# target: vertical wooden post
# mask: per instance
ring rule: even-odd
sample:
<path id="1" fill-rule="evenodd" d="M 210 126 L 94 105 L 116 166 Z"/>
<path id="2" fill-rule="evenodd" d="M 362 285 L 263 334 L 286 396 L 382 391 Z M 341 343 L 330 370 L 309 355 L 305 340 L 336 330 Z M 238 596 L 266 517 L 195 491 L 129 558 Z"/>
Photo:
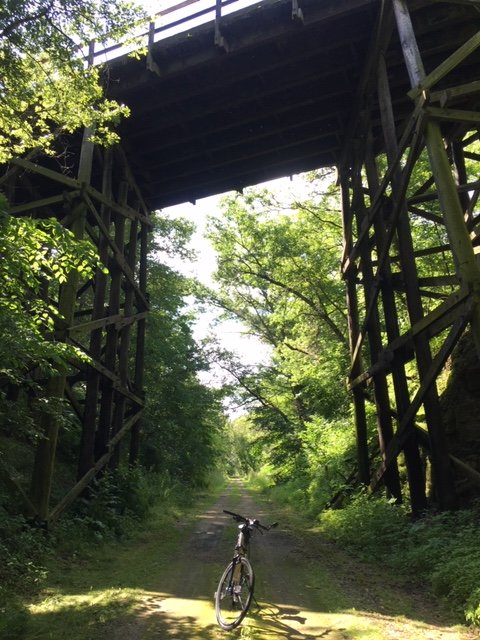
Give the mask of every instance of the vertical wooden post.
<path id="1" fill-rule="evenodd" d="M 408 427 L 410 433 L 404 446 L 405 462 L 407 467 L 411 506 L 413 514 L 420 514 L 426 509 L 425 480 L 413 420 Z M 394 293 L 391 280 L 392 275 L 390 262 L 387 258 L 381 277 L 381 289 L 386 331 L 389 342 L 391 342 L 400 336 L 398 317 Z M 395 358 L 391 366 L 392 377 L 399 424 L 410 403 L 407 380 L 404 364 Z M 366 164 L 366 171 L 371 197 L 379 190 L 378 174 L 372 148 L 370 135 L 367 149 Z M 387 241 L 386 234 L 387 223 L 385 219 L 378 215 L 374 218 L 374 236 L 379 256 L 383 253 Z"/>
<path id="2" fill-rule="evenodd" d="M 136 394 L 143 398 L 143 388 L 145 357 L 145 344 L 146 322 L 144 317 L 137 322 L 135 369 L 134 377 Z M 148 244 L 148 230 L 146 224 L 142 223 L 140 234 L 140 250 L 139 271 L 138 275 L 139 279 L 139 289 L 147 298 L 147 266 Z M 134 465 L 137 461 L 139 450 L 141 425 L 141 421 L 137 421 L 132 428 L 131 432 L 129 456 L 129 464 Z"/>
<path id="3" fill-rule="evenodd" d="M 427 121 L 425 137 L 428 154 L 451 247 L 455 260 L 460 281 L 471 289 L 475 296 L 480 296 L 480 273 L 476 264 L 472 246 L 465 223 L 461 206 L 438 122 Z M 425 397 L 424 403 L 431 446 L 431 458 L 439 506 L 443 509 L 450 509 L 456 507 L 456 499 L 452 472 L 436 387 L 432 384 Z M 416 87 L 425 76 L 425 72 L 416 40 L 408 8 L 404 0 L 393 0 L 396 21 L 406 64 L 412 86 Z M 401 250 L 401 255 L 407 258 L 402 265 L 406 284 L 412 288 L 407 291 L 407 301 L 412 322 L 422 317 L 421 301 L 418 294 L 415 265 L 412 257 L 413 253 L 410 231 L 407 227 L 406 219 L 401 217 L 399 221 L 399 237 L 404 246 Z M 427 335 L 421 333 L 414 339 L 420 378 L 425 379 L 431 363 L 431 355 Z M 472 319 L 472 326 L 480 355 L 480 325 L 479 306 L 477 302 L 476 307 L 476 319 Z"/>
<path id="4" fill-rule="evenodd" d="M 112 414 L 114 403 L 114 388 L 111 380 L 104 378 L 102 386 L 102 395 L 95 451 L 96 461 L 106 453 L 112 429 Z M 109 301 L 109 316 L 118 315 L 120 308 L 121 289 L 122 281 L 122 270 L 113 255 L 110 262 L 111 279 Z M 118 331 L 115 324 L 110 324 L 107 329 L 105 352 L 105 365 L 108 370 L 115 373 L 117 361 Z M 123 253 L 124 245 L 125 219 L 123 215 L 116 213 L 114 221 L 115 229 L 115 244 L 121 254 Z M 119 203 L 126 203 L 127 186 L 123 181 L 119 188 Z"/>
<path id="5" fill-rule="evenodd" d="M 53 477 L 58 436 L 60 425 L 60 417 L 46 412 L 40 415 L 40 430 L 44 437 L 39 441 L 35 454 L 30 493 L 30 499 L 36 510 L 38 518 L 42 521 L 48 521 L 49 506 Z M 71 326 L 73 322 L 79 278 L 78 271 L 72 271 L 69 275 L 66 284 L 61 287 L 59 294 L 59 312 L 66 322 L 67 327 Z M 91 129 L 85 129 L 83 136 L 78 176 L 78 180 L 86 184 L 90 183 L 94 146 L 90 139 L 92 133 Z M 74 206 L 71 230 L 76 239 L 83 240 L 86 218 L 86 207 L 81 195 Z M 66 384 L 66 373 L 49 378 L 47 389 L 47 397 L 59 403 L 63 400 Z"/>
<path id="6" fill-rule="evenodd" d="M 127 389 L 128 383 L 128 372 L 131 325 L 128 324 L 121 329 L 119 337 L 120 341 L 119 349 L 118 366 L 120 381 L 123 387 Z M 136 249 L 138 230 L 138 220 L 130 220 L 130 226 L 127 259 L 127 263 L 133 275 L 135 268 Z M 117 393 L 113 419 L 113 435 L 119 432 L 123 425 L 125 411 L 126 397 L 121 393 Z M 125 282 L 126 292 L 125 290 L 124 316 L 127 318 L 133 314 L 133 308 L 134 292 L 131 283 Z M 112 465 L 114 468 L 118 466 L 120 453 L 120 443 L 115 447 L 115 452 L 112 458 Z"/>
<path id="7" fill-rule="evenodd" d="M 95 459 L 95 436 L 98 407 L 98 398 L 100 378 L 100 374 L 94 367 L 90 367 L 87 372 L 85 403 L 77 478 L 81 478 L 93 467 Z M 95 281 L 92 320 L 96 320 L 105 317 L 105 303 L 107 283 L 107 275 L 98 267 L 95 276 Z M 109 201 L 112 197 L 112 168 L 113 162 L 111 149 L 106 149 L 104 159 L 102 192 Z M 103 328 L 97 328 L 91 332 L 89 354 L 96 362 L 101 360 Z M 98 250 L 100 260 L 103 265 L 108 265 L 108 240 L 100 230 Z M 106 229 L 110 228 L 111 207 L 104 203 L 101 214 L 103 223 Z"/>
<path id="8" fill-rule="evenodd" d="M 425 135 L 428 153 L 450 244 L 455 259 L 459 280 L 473 293 L 475 304 L 471 321 L 472 331 L 478 355 L 480 359 L 480 269 L 476 261 L 471 241 L 466 227 L 462 209 L 439 124 L 431 119 L 427 122 Z M 394 11 L 408 73 L 412 87 L 417 87 L 426 76 L 416 40 L 410 15 L 405 0 L 393 0 Z"/>
<path id="9" fill-rule="evenodd" d="M 222 0 L 216 0 L 215 11 L 215 23 L 214 30 L 215 28 L 214 44 L 222 49 L 227 50 L 227 44 L 222 34 L 221 30 L 222 8 Z"/>
<path id="10" fill-rule="evenodd" d="M 379 445 L 383 458 L 386 458 L 386 450 L 393 436 L 392 416 L 387 379 L 385 373 L 378 372 L 373 375 Z M 353 209 L 357 218 L 357 227 L 361 229 L 365 221 L 366 209 L 364 199 L 361 169 L 360 150 L 357 149 L 354 166 L 353 188 L 354 192 L 353 201 Z M 370 300 L 374 293 L 374 282 L 371 253 L 367 242 L 363 242 L 360 250 L 364 292 L 366 307 L 370 307 Z M 382 350 L 381 330 L 378 311 L 375 306 L 372 311 L 370 320 L 367 329 L 371 363 L 375 365 Z M 384 477 L 387 490 L 398 502 L 402 502 L 402 495 L 397 463 L 395 459 L 387 468 Z"/>
<path id="11" fill-rule="evenodd" d="M 356 435 L 358 474 L 360 483 L 366 486 L 370 484 L 370 475 L 368 445 L 368 438 L 364 391 L 363 387 L 357 385 L 353 389 Z M 348 271 L 346 278 L 346 297 L 348 317 L 348 328 L 350 350 L 352 354 L 359 336 L 359 324 L 358 305 L 356 287 L 356 273 L 353 268 Z M 341 188 L 343 232 L 344 238 L 344 254 L 348 255 L 352 247 L 351 226 L 351 217 L 348 176 L 343 168 L 338 168 Z M 361 373 L 361 359 L 357 358 L 351 374 L 353 379 Z"/>

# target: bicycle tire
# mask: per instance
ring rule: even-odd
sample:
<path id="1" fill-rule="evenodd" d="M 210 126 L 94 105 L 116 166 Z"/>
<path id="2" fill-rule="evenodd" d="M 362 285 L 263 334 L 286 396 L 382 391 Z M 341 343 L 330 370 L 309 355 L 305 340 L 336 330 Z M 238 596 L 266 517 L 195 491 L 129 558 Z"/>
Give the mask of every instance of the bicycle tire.
<path id="1" fill-rule="evenodd" d="M 239 584 L 232 586 L 232 573 L 234 565 L 234 561 L 230 562 L 223 573 L 220 579 L 217 590 L 215 594 L 215 609 L 217 622 L 220 627 L 225 630 L 231 630 L 237 627 L 242 621 L 248 612 L 253 596 L 255 578 L 252 566 L 246 557 L 240 557 L 241 569 L 241 575 Z"/>

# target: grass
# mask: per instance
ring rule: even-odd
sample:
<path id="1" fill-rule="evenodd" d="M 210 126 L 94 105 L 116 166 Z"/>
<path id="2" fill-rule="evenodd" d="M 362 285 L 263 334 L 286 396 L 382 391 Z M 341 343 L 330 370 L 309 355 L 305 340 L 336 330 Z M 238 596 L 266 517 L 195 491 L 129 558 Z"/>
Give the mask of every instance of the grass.
<path id="1" fill-rule="evenodd" d="M 176 501 L 172 495 L 167 502 L 163 501 L 156 504 L 147 520 L 137 526 L 125 542 L 111 541 L 96 545 L 86 551 L 69 549 L 69 553 L 52 558 L 46 564 L 47 578 L 42 590 L 36 597 L 20 596 L 10 600 L 6 607 L 0 623 L 0 637 L 4 640 L 45 640 L 65 638 L 69 640 L 97 640 L 108 633 L 109 625 L 124 619 L 125 625 L 145 607 L 158 585 L 158 571 L 169 565 L 169 560 L 177 547 L 188 535 L 193 523 L 194 515 L 214 498 L 223 488 L 217 480 L 214 491 L 197 492 L 193 499 L 187 500 L 185 494 Z"/>

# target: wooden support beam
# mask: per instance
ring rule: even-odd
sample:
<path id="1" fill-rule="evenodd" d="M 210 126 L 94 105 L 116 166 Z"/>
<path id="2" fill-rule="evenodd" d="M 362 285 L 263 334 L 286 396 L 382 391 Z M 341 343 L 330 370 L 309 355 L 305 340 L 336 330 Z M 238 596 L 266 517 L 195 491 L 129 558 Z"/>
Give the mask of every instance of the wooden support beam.
<path id="1" fill-rule="evenodd" d="M 61 418 L 45 412 L 40 416 L 40 430 L 43 436 L 39 441 L 36 449 L 30 489 L 30 498 L 41 520 L 46 520 L 48 516 L 51 490 L 53 480 L 57 442 Z M 66 283 L 60 288 L 58 308 L 60 314 L 66 321 L 67 325 L 72 324 L 77 300 L 77 292 L 79 281 L 79 274 L 76 270 L 68 274 Z M 91 132 L 88 128 L 84 130 L 78 173 L 79 181 L 69 180 L 70 184 L 75 183 L 77 187 L 83 182 L 89 182 L 92 168 L 93 144 L 90 140 Z M 83 240 L 86 218 L 86 210 L 84 202 L 79 199 L 74 204 L 75 209 L 71 231 L 77 240 Z M 64 398 L 66 383 L 66 373 L 60 373 L 50 378 L 47 384 L 47 396 L 56 399 Z"/>
<path id="2" fill-rule="evenodd" d="M 11 163 L 30 172 L 35 173 L 55 182 L 57 182 L 67 187 L 72 191 L 81 191 L 89 194 L 92 199 L 100 203 L 111 207 L 114 212 L 119 214 L 126 218 L 133 219 L 139 217 L 143 223 L 150 227 L 151 223 L 150 219 L 144 214 L 138 212 L 125 205 L 121 205 L 114 201 L 110 201 L 100 192 L 94 188 L 78 179 L 74 179 L 30 161 L 24 159 L 16 158 L 11 160 Z"/>
<path id="3" fill-rule="evenodd" d="M 393 210 L 390 217 L 390 226 L 388 230 L 385 243 L 377 263 L 377 273 L 374 280 L 371 285 L 372 294 L 370 298 L 364 320 L 359 335 L 352 359 L 354 363 L 359 353 L 366 335 L 366 330 L 377 301 L 380 290 L 380 278 L 385 260 L 387 259 L 389 250 L 396 230 L 396 225 L 402 210 L 404 199 L 411 173 L 420 152 L 420 147 L 422 140 L 423 127 L 422 123 L 418 123 L 410 148 L 408 157 L 402 172 L 401 182 L 398 186 Z"/>
<path id="4" fill-rule="evenodd" d="M 85 408 L 82 424 L 82 430 L 77 472 L 77 478 L 81 479 L 94 463 L 95 457 L 95 444 L 98 410 L 98 399 L 101 374 L 97 367 L 88 367 L 86 377 Z M 96 268 L 95 283 L 92 317 L 90 324 L 90 334 L 89 355 L 92 361 L 99 361 L 101 357 L 103 329 L 106 325 L 105 306 L 107 287 L 107 277 L 102 268 Z M 113 159 L 111 150 L 106 150 L 103 165 L 102 189 L 107 198 L 112 200 L 112 187 Z M 100 261 L 103 265 L 107 264 L 108 258 L 108 244 L 106 234 L 100 234 L 98 241 L 98 250 Z M 109 206 L 103 205 L 101 219 L 104 229 L 108 230 L 110 225 L 111 211 Z"/>
<path id="5" fill-rule="evenodd" d="M 98 213 L 90 198 L 87 195 L 86 199 L 90 213 L 94 216 L 101 234 L 103 235 L 112 253 L 116 263 L 123 273 L 129 284 L 135 292 L 138 304 L 144 309 L 148 309 L 149 305 L 144 295 L 138 287 L 131 269 L 125 258 L 122 250 L 110 236 L 109 229 L 106 227 Z"/>
<path id="6" fill-rule="evenodd" d="M 146 321 L 142 317 L 137 324 L 135 363 L 134 379 L 136 392 L 143 395 L 144 365 L 145 367 L 145 349 Z M 148 246 L 148 230 L 146 226 L 142 224 L 140 232 L 139 265 L 138 277 L 140 290 L 147 296 L 147 268 Z M 131 432 L 131 436 L 129 452 L 129 464 L 132 465 L 136 464 L 139 452 L 141 423 L 137 422 Z"/>
<path id="7" fill-rule="evenodd" d="M 439 199 L 439 193 L 438 189 L 428 193 L 414 195 L 408 198 L 408 204 L 416 204 L 424 202 L 434 201 Z M 461 193 L 465 192 L 474 191 L 480 189 L 480 180 L 478 180 L 464 185 L 460 185 L 456 188 L 457 192 Z"/>
<path id="8" fill-rule="evenodd" d="M 49 514 L 46 520 L 48 525 L 52 525 L 60 516 L 81 494 L 94 478 L 108 463 L 113 454 L 114 448 L 136 423 L 140 418 L 144 409 L 140 409 L 127 420 L 122 428 L 109 443 L 107 450 L 96 462 L 94 466 L 86 472 L 82 478 L 77 483 L 62 499 Z"/>
<path id="9" fill-rule="evenodd" d="M 127 387 L 129 376 L 130 336 L 131 324 L 129 323 L 124 325 L 118 333 L 120 341 L 118 356 L 118 365 L 119 377 L 123 387 Z M 116 394 L 112 428 L 114 435 L 121 430 L 124 419 L 126 407 L 126 395 L 119 393 Z M 130 225 L 128 249 L 127 252 L 127 263 L 132 273 L 134 273 L 136 262 L 136 249 L 138 233 L 138 221 L 132 221 Z M 125 284 L 125 295 L 124 310 L 127 317 L 133 313 L 133 306 L 134 296 L 136 289 L 127 281 Z M 115 453 L 111 461 L 112 468 L 116 468 L 119 464 L 120 450 L 120 442 L 115 449 Z"/>
<path id="10" fill-rule="evenodd" d="M 21 205 L 13 206 L 9 209 L 12 216 L 17 216 L 32 210 L 50 207 L 50 206 L 62 203 L 65 201 L 65 197 L 64 193 L 59 195 L 53 196 L 47 198 L 43 198 L 39 200 L 29 202 Z M 74 198 L 78 196 L 80 192 L 79 190 L 74 190 L 73 192 L 69 192 L 69 197 Z"/>
<path id="11" fill-rule="evenodd" d="M 462 62 L 480 46 L 480 30 L 466 42 L 455 52 L 434 69 L 430 74 L 425 75 L 423 64 L 418 66 L 419 57 L 415 51 L 416 47 L 411 42 L 406 47 L 403 39 L 404 49 L 408 56 L 407 65 L 414 73 L 414 78 L 412 84 L 417 83 L 408 93 L 409 97 L 416 99 L 421 94 L 430 89 Z M 405 26 L 406 22 L 403 18 L 403 23 Z"/>
<path id="12" fill-rule="evenodd" d="M 459 338 L 462 334 L 470 319 L 472 305 L 470 304 L 466 314 L 458 319 L 451 329 L 449 335 L 433 360 L 427 375 L 421 386 L 415 395 L 395 434 L 387 450 L 385 459 L 375 473 L 370 486 L 373 491 L 377 488 L 386 470 L 389 461 L 396 458 L 399 454 L 402 448 L 404 440 L 408 434 L 408 425 L 417 413 L 427 394 L 454 348 Z M 442 481 L 439 477 L 435 478 L 439 481 Z"/>
<path id="13" fill-rule="evenodd" d="M 378 308 L 372 300 L 376 299 L 378 292 L 379 280 L 374 278 L 370 246 L 364 243 L 361 248 L 360 261 L 363 280 L 363 293 L 369 312 L 368 322 L 364 321 L 362 329 L 368 337 L 369 356 L 373 366 L 378 360 L 378 356 L 382 349 L 382 333 Z M 373 376 L 374 394 L 376 410 L 378 438 L 380 450 L 383 456 L 389 443 L 393 436 L 392 414 L 391 410 L 388 383 L 384 370 L 380 369 L 374 372 Z M 363 163 L 362 159 L 366 150 L 357 145 L 352 172 L 353 176 L 352 183 L 352 208 L 357 220 L 357 227 L 361 227 L 366 219 L 366 208 L 364 200 L 362 177 Z M 396 460 L 390 463 L 385 474 L 385 483 L 387 490 L 398 502 L 402 502 L 402 493 L 397 463 Z M 352 359 L 355 367 L 359 352 L 354 349 Z M 360 342 L 357 338 L 357 347 Z"/>
<path id="14" fill-rule="evenodd" d="M 442 210 L 451 247 L 460 281 L 471 290 L 475 303 L 472 313 L 472 332 L 478 356 L 480 359 L 480 271 L 465 222 L 464 216 L 439 125 L 436 121 L 428 120 L 425 132 L 426 143 L 433 175 L 437 186 L 440 205 Z M 414 32 L 406 0 L 392 0 L 407 70 L 414 92 L 419 86 L 423 89 L 429 88 L 456 66 L 480 45 L 480 31 L 462 46 L 430 75 L 426 76 Z"/>
<path id="15" fill-rule="evenodd" d="M 437 91 L 432 91 L 429 96 L 430 102 L 439 102 L 442 107 L 451 102 L 462 98 L 480 93 L 480 81 L 474 81 L 465 84 Z"/>
<path id="16" fill-rule="evenodd" d="M 362 387 L 356 386 L 353 390 L 353 397 L 355 416 L 356 440 L 358 475 L 359 480 L 364 486 L 368 486 L 370 481 L 370 465 L 368 447 L 368 432 L 364 392 Z M 348 315 L 348 329 L 350 350 L 352 354 L 358 338 L 359 326 L 358 302 L 356 288 L 356 274 L 351 268 L 346 277 L 346 299 Z M 342 202 L 342 215 L 344 243 L 348 251 L 352 243 L 351 230 L 351 213 L 349 193 L 349 178 L 342 166 L 339 170 Z M 352 367 L 352 377 L 358 376 L 362 367 L 360 358 L 357 358 L 356 362 Z"/>
<path id="17" fill-rule="evenodd" d="M 406 150 L 409 146 L 413 134 L 417 139 L 423 131 L 423 104 L 419 104 L 414 111 L 405 128 L 399 143 L 396 157 L 389 166 L 371 202 L 367 220 L 364 227 L 361 229 L 356 242 L 348 255 L 344 251 L 341 266 L 343 276 L 358 257 L 359 247 L 366 236 L 371 225 L 382 203 L 382 199 L 392 179 L 392 175 L 400 163 Z"/>
<path id="18" fill-rule="evenodd" d="M 439 121 L 458 122 L 480 125 L 480 112 L 456 109 L 433 107 L 426 107 L 425 112 L 426 110 L 427 115 L 434 119 Z"/>
<path id="19" fill-rule="evenodd" d="M 374 372 L 381 370 L 390 372 L 393 361 L 408 362 L 415 357 L 413 337 L 425 332 L 430 340 L 452 325 L 458 318 L 467 315 L 470 303 L 468 291 L 459 291 L 452 294 L 433 311 L 411 326 L 409 330 L 388 343 L 379 355 L 379 359 L 376 364 L 349 381 L 349 389 L 353 390 L 356 386 L 364 384 L 370 380 Z"/>

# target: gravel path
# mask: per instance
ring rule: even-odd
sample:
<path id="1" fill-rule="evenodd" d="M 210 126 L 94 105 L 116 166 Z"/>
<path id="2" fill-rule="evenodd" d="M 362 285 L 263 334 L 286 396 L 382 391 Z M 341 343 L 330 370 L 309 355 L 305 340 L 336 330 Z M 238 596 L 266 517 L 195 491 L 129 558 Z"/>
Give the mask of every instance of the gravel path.
<path id="1" fill-rule="evenodd" d="M 269 504 L 246 491 L 240 481 L 234 481 L 207 512 L 198 515 L 192 534 L 182 539 L 166 566 L 158 567 L 158 588 L 146 596 L 135 622 L 117 626 L 109 635 L 110 640 L 217 640 L 221 638 L 243 638 L 247 640 L 270 640 L 276 638 L 294 640 L 321 638 L 328 640 L 478 640 L 479 634 L 457 626 L 417 588 L 405 588 L 393 577 L 379 574 L 378 570 L 355 560 L 333 545 L 311 533 L 295 531 L 291 523 L 281 521 L 279 527 L 262 536 L 256 533 L 251 546 L 251 561 L 256 573 L 255 602 L 241 627 L 229 633 L 221 631 L 215 624 L 213 597 L 220 574 L 231 557 L 236 538 L 236 524 L 222 510 L 229 509 L 268 523 L 279 519 Z"/>

